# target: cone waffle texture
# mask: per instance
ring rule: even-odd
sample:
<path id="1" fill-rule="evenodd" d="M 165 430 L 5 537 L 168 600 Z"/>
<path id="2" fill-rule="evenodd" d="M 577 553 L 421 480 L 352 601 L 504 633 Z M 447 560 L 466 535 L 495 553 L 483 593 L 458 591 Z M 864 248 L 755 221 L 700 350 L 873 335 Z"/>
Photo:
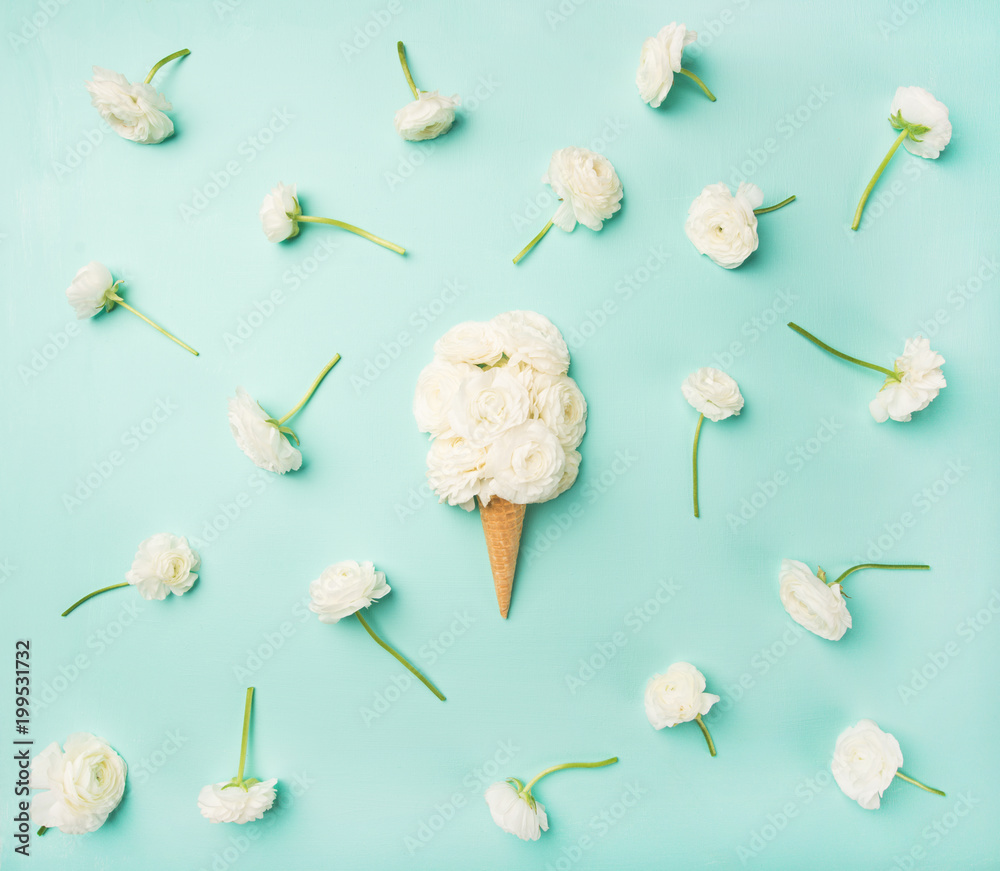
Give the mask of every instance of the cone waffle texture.
<path id="1" fill-rule="evenodd" d="M 509 610 L 526 505 L 513 503 L 494 496 L 487 505 L 480 504 L 480 513 L 488 551 L 499 609 L 502 617 L 506 619 Z"/>

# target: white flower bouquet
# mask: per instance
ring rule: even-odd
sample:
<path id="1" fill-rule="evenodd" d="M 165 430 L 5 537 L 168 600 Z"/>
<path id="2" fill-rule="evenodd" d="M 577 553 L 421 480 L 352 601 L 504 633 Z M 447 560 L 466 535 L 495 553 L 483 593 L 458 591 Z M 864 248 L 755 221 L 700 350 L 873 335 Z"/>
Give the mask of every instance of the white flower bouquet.
<path id="1" fill-rule="evenodd" d="M 581 458 L 578 449 L 586 428 L 587 403 L 574 380 L 567 375 L 570 361 L 567 345 L 558 329 L 546 317 L 531 311 L 511 311 L 484 322 L 465 322 L 449 330 L 435 345 L 435 359 L 419 375 L 413 409 L 419 428 L 433 438 L 427 458 L 427 479 L 440 501 L 472 511 L 478 500 L 501 616 L 507 618 L 526 505 L 551 500 L 574 485 Z"/>

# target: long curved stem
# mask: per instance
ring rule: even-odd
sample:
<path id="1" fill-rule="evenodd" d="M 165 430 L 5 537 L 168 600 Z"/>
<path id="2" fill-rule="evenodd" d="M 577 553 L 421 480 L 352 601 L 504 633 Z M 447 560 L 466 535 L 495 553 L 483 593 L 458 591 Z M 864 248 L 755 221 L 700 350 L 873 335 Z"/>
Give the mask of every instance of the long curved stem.
<path id="1" fill-rule="evenodd" d="M 141 313 L 127 303 L 120 299 L 117 304 L 128 310 L 152 326 L 161 333 L 190 352 L 190 353 L 198 357 L 200 353 Z"/>
<path id="2" fill-rule="evenodd" d="M 553 225 L 553 220 L 550 220 L 540 232 L 514 257 L 512 262 L 516 265 L 526 254 L 530 252 L 535 245 L 546 235 Z"/>
<path id="3" fill-rule="evenodd" d="M 183 49 L 165 57 L 156 63 L 151 69 L 143 82 L 149 84 L 155 74 L 162 66 L 171 61 L 190 54 L 190 50 L 186 49 Z"/>
<path id="4" fill-rule="evenodd" d="M 874 186 L 888 164 L 890 160 L 900 145 L 909 133 L 909 128 L 904 127 L 896 139 L 894 143 L 878 167 L 863 193 L 856 210 L 851 228 L 856 231 L 859 228 L 863 211 L 867 200 Z"/>
<path id="5" fill-rule="evenodd" d="M 379 637 L 364 618 L 359 610 L 356 615 L 362 625 L 375 642 L 394 657 L 416 677 L 436 696 L 442 701 L 446 700 L 444 695 L 426 678 L 401 654 Z"/>
<path id="6" fill-rule="evenodd" d="M 531 788 L 539 781 L 546 776 L 557 771 L 576 768 L 595 768 L 604 767 L 618 762 L 619 758 L 616 756 L 598 762 L 588 763 L 568 763 L 552 767 L 543 771 L 524 786 L 522 792 L 530 792 Z"/>
<path id="7" fill-rule="evenodd" d="M 682 68 L 679 72 L 693 80 L 703 91 L 710 101 L 715 102 L 716 98 L 715 96 L 698 76 L 689 70 Z"/>
<path id="8" fill-rule="evenodd" d="M 714 758 L 717 754 L 716 749 L 711 735 L 700 714 L 698 714 L 695 719 L 701 730 L 707 742 L 710 754 Z"/>
<path id="9" fill-rule="evenodd" d="M 419 94 L 411 74 L 406 58 L 405 48 L 402 41 L 397 41 L 397 48 L 399 59 L 407 82 L 412 92 L 415 99 L 418 98 Z"/>
<path id="10" fill-rule="evenodd" d="M 694 439 L 692 462 L 693 470 L 693 492 L 694 514 L 696 518 L 700 518 L 699 508 L 698 485 L 698 448 L 701 429 L 704 421 L 704 414 L 700 414 Z"/>
<path id="11" fill-rule="evenodd" d="M 930 570 L 930 565 L 890 564 L 861 564 L 850 568 L 844 572 L 834 581 L 828 583 L 829 587 L 835 584 L 840 584 L 846 577 L 856 571 L 873 568 L 891 570 Z"/>
<path id="12" fill-rule="evenodd" d="M 894 379 L 897 377 L 896 373 L 890 370 L 875 364 L 868 363 L 857 358 L 842 353 L 836 350 L 793 322 L 790 322 L 786 325 L 795 331 L 829 353 L 854 364 L 880 372 Z"/>
<path id="13" fill-rule="evenodd" d="M 62 617 L 66 617 L 75 609 L 88 600 L 104 592 L 111 590 L 129 586 L 129 582 L 123 582 L 102 588 L 90 593 L 82 598 L 72 605 L 61 614 Z"/>
<path id="14" fill-rule="evenodd" d="M 406 249 L 368 232 L 356 226 L 338 220 L 313 216 L 301 215 L 295 217 L 295 221 L 326 224 L 347 230 L 395 252 L 401 255 L 405 254 Z"/>
<path id="15" fill-rule="evenodd" d="M 291 411 L 278 420 L 278 425 L 283 425 L 301 409 L 311 397 L 320 384 L 329 372 L 337 363 L 341 358 L 339 352 L 331 359 L 314 381 L 307 392 Z"/>
<path id="16" fill-rule="evenodd" d="M 935 788 L 930 787 L 906 775 L 899 771 L 897 771 L 895 776 L 924 790 L 937 795 L 946 796 L 945 792 Z"/>
<path id="17" fill-rule="evenodd" d="M 247 690 L 243 723 L 240 757 L 238 771 L 236 779 L 238 785 L 242 785 L 247 752 L 252 702 L 255 688 L 250 686 Z"/>
<path id="18" fill-rule="evenodd" d="M 755 215 L 760 215 L 775 211 L 792 202 L 796 199 L 796 195 L 792 195 L 784 200 L 772 206 L 755 209 L 753 211 Z"/>

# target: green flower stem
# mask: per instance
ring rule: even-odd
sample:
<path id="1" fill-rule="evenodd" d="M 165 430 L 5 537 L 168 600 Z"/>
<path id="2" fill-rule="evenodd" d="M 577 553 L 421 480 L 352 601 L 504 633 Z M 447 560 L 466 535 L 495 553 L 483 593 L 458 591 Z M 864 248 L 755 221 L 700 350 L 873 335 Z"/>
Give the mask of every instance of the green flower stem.
<path id="1" fill-rule="evenodd" d="M 903 570 L 930 570 L 930 565 L 890 564 L 861 564 L 850 568 L 844 572 L 834 581 L 828 582 L 828 586 L 842 583 L 843 579 L 855 571 L 870 569 Z"/>
<path id="2" fill-rule="evenodd" d="M 402 247 L 374 235 L 358 227 L 338 220 L 312 216 L 302 215 L 294 216 L 295 221 L 327 224 L 341 228 L 356 234 L 392 251 L 401 255 L 405 255 L 406 249 Z"/>
<path id="3" fill-rule="evenodd" d="M 237 784 L 242 786 L 248 744 L 251 710 L 255 687 L 248 687 L 246 695 L 245 710 L 244 714 L 242 736 L 240 757 L 238 771 L 236 778 Z"/>
<path id="4" fill-rule="evenodd" d="M 49 828 L 45 826 L 41 826 L 37 831 L 37 836 L 41 836 L 45 834 L 48 829 Z"/>
<path id="5" fill-rule="evenodd" d="M 861 220 L 862 214 L 868 198 L 874 186 L 898 148 L 909 133 L 909 128 L 904 127 L 880 164 L 864 191 L 857 207 L 851 227 L 854 231 L 858 230 Z"/>
<path id="6" fill-rule="evenodd" d="M 531 788 L 539 781 L 543 778 L 552 773 L 562 770 L 577 768 L 598 768 L 607 766 L 618 762 L 619 760 L 617 756 L 597 762 L 589 763 L 568 763 L 552 767 L 543 771 L 525 785 L 521 792 L 530 793 Z"/>
<path id="7" fill-rule="evenodd" d="M 167 63 L 171 61 L 190 54 L 190 50 L 186 49 L 183 49 L 165 57 L 156 63 L 151 69 L 143 82 L 148 84 L 159 69 Z"/>
<path id="8" fill-rule="evenodd" d="M 388 652 L 394 657 L 416 677 L 436 696 L 442 701 L 446 700 L 444 695 L 426 678 L 403 656 L 391 646 L 382 640 L 374 631 L 359 611 L 355 613 L 363 627 L 378 645 Z"/>
<path id="9" fill-rule="evenodd" d="M 930 787 L 906 775 L 899 771 L 897 771 L 895 776 L 928 792 L 941 796 L 946 796 L 945 792 L 935 788 Z"/>
<path id="10" fill-rule="evenodd" d="M 796 199 L 796 195 L 792 195 L 786 199 L 772 206 L 755 209 L 753 211 L 755 215 L 760 215 L 775 211 L 794 201 Z"/>
<path id="11" fill-rule="evenodd" d="M 897 373 L 880 366 L 866 362 L 854 357 L 841 353 L 823 342 L 816 337 L 793 322 L 790 322 L 786 325 L 821 348 L 835 356 L 860 366 L 880 372 L 893 379 L 898 380 Z"/>
<path id="12" fill-rule="evenodd" d="M 62 613 L 61 616 L 65 617 L 82 604 L 88 600 L 104 592 L 111 590 L 129 586 L 129 582 L 123 582 L 102 588 L 90 593 L 79 600 Z"/>
<path id="13" fill-rule="evenodd" d="M 128 310 L 152 326 L 161 333 L 190 352 L 190 353 L 198 357 L 200 353 L 175 336 L 158 325 L 150 319 L 122 300 L 118 299 L 117 304 Z"/>
<path id="14" fill-rule="evenodd" d="M 697 714 L 695 720 L 700 728 L 706 740 L 711 757 L 715 757 L 717 754 L 714 742 L 707 727 L 704 722 L 701 714 Z"/>
<path id="15" fill-rule="evenodd" d="M 682 68 L 679 72 L 693 80 L 703 91 L 710 101 L 715 102 L 716 98 L 715 96 L 698 76 L 689 70 Z"/>
<path id="16" fill-rule="evenodd" d="M 397 48 L 399 59 L 407 82 L 416 100 L 418 97 L 419 93 L 416 87 L 407 63 L 405 48 L 402 41 L 397 41 Z"/>
<path id="17" fill-rule="evenodd" d="M 307 392 L 291 411 L 278 420 L 278 426 L 282 425 L 299 412 L 313 394 L 323 380 L 329 372 L 339 361 L 341 357 L 338 352 L 329 362 L 324 368 L 315 380 Z"/>
<path id="18" fill-rule="evenodd" d="M 704 419 L 704 414 L 700 414 L 694 439 L 692 463 L 693 467 L 693 492 L 694 514 L 696 518 L 700 517 L 699 509 L 698 486 L 698 449 L 700 433 Z"/>
<path id="19" fill-rule="evenodd" d="M 553 225 L 553 220 L 550 220 L 540 232 L 514 257 L 512 262 L 516 265 L 526 254 L 530 252 L 535 245 L 546 235 Z"/>

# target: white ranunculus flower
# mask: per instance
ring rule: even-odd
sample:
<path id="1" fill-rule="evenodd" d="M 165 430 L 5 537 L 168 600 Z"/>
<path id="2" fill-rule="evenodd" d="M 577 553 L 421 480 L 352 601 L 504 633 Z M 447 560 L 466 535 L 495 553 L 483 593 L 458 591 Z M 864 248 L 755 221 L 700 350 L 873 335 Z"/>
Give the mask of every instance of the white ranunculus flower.
<path id="1" fill-rule="evenodd" d="M 709 367 L 703 367 L 690 375 L 682 384 L 682 392 L 686 400 L 698 411 L 713 422 L 717 422 L 734 415 L 738 415 L 744 404 L 737 382 L 721 370 Z"/>
<path id="2" fill-rule="evenodd" d="M 758 247 L 757 218 L 753 211 L 763 204 L 763 192 L 753 183 L 741 182 L 734 197 L 726 185 L 721 183 L 707 185 L 691 205 L 685 225 L 685 232 L 700 254 L 706 255 L 718 265 L 730 269 L 740 266 Z"/>
<path id="3" fill-rule="evenodd" d="M 565 455 L 566 463 L 563 475 L 557 488 L 555 495 L 558 496 L 570 489 L 575 483 L 578 476 L 580 464 L 582 457 L 578 450 L 567 450 Z"/>
<path id="4" fill-rule="evenodd" d="M 456 363 L 491 366 L 496 365 L 504 355 L 504 334 L 496 328 L 493 322 L 468 321 L 459 324 L 449 330 L 434 344 L 434 354 L 443 360 Z"/>
<path id="5" fill-rule="evenodd" d="M 523 840 L 538 841 L 541 831 L 548 831 L 548 821 L 544 806 L 532 798 L 531 803 L 520 795 L 517 787 L 508 782 L 502 781 L 491 784 L 484 793 L 493 820 L 503 831 L 514 835 Z"/>
<path id="6" fill-rule="evenodd" d="M 490 495 L 518 504 L 532 504 L 548 501 L 556 496 L 566 468 L 567 459 L 565 450 L 553 432 L 542 421 L 530 420 L 503 433 L 491 446 L 486 460 L 486 476 L 493 479 L 489 487 Z"/>
<path id="7" fill-rule="evenodd" d="M 936 159 L 951 140 L 952 132 L 948 108 L 925 89 L 914 86 L 897 88 L 890 107 L 890 119 L 896 129 L 903 129 L 896 124 L 901 121 L 907 125 L 916 125 L 929 128 L 926 132 L 915 134 L 915 139 L 908 136 L 903 140 L 903 144 L 911 153 L 925 158 Z"/>
<path id="8" fill-rule="evenodd" d="M 57 743 L 52 743 L 31 760 L 29 784 L 32 789 L 46 790 L 32 796 L 30 810 L 31 819 L 36 825 L 59 829 L 66 834 L 80 834 L 94 831 L 101 827 L 123 797 L 126 779 L 126 764 L 105 740 L 88 733 L 74 733 L 67 738 L 62 751 Z"/>
<path id="9" fill-rule="evenodd" d="M 434 139 L 448 132 L 455 121 L 455 108 L 462 102 L 457 94 L 450 97 L 440 95 L 438 91 L 421 91 L 413 102 L 407 104 L 395 113 L 394 124 L 396 131 L 404 140 L 419 141 Z"/>
<path id="10" fill-rule="evenodd" d="M 562 201 L 553 218 L 553 224 L 570 233 L 578 222 L 595 231 L 602 229 L 603 222 L 610 219 L 620 208 L 623 191 L 621 183 L 610 161 L 604 156 L 583 148 L 569 147 L 554 151 L 547 172 L 541 180 L 550 185 L 558 198 Z"/>
<path id="11" fill-rule="evenodd" d="M 587 407 L 586 400 L 573 379 L 565 375 L 550 375 L 534 373 L 530 387 L 533 415 L 548 426 L 567 450 L 572 450 L 578 447 L 582 441 L 586 429 Z"/>
<path id="12" fill-rule="evenodd" d="M 199 555 L 191 549 L 186 538 L 166 533 L 159 533 L 148 538 L 140 544 L 132 565 L 126 576 L 128 583 L 136 586 L 140 594 L 147 600 L 164 600 L 169 592 L 180 596 L 191 589 L 198 576 L 195 572 L 200 566 Z"/>
<path id="13" fill-rule="evenodd" d="M 644 700 L 645 711 L 650 724 L 657 730 L 694 720 L 701 715 L 707 714 L 713 705 L 720 700 L 719 696 L 704 692 L 707 684 L 702 673 L 690 663 L 680 662 L 671 665 L 665 673 L 656 675 L 647 683 Z"/>
<path id="14" fill-rule="evenodd" d="M 334 623 L 370 606 L 373 600 L 379 599 L 388 594 L 391 589 L 386 582 L 384 572 L 375 570 L 372 563 L 349 560 L 337 563 L 326 568 L 319 577 L 310 584 L 310 610 L 318 615 L 321 622 Z"/>
<path id="15" fill-rule="evenodd" d="M 525 422 L 530 414 L 530 399 L 527 389 L 515 375 L 503 368 L 496 368 L 478 372 L 464 380 L 455 395 L 448 412 L 448 419 L 451 430 L 456 434 L 479 444 L 488 445 L 504 432 Z"/>
<path id="16" fill-rule="evenodd" d="M 891 417 L 894 421 L 909 422 L 913 412 L 924 410 L 946 385 L 941 368 L 945 361 L 941 355 L 930 349 L 929 340 L 921 335 L 906 340 L 903 354 L 896 359 L 894 368 L 898 378 L 887 378 L 876 398 L 871 401 L 869 408 L 874 419 L 879 422 L 884 422 Z"/>
<path id="17" fill-rule="evenodd" d="M 903 761 L 900 747 L 894 736 L 881 730 L 873 720 L 863 719 L 855 725 L 845 730 L 837 739 L 831 768 L 837 784 L 848 797 L 857 801 L 862 808 L 870 810 L 879 808 L 881 795 L 891 783 Z"/>
<path id="18" fill-rule="evenodd" d="M 242 387 L 237 387 L 236 398 L 230 398 L 228 405 L 228 417 L 232 433 L 239 447 L 259 468 L 282 474 L 301 468 L 302 458 L 300 451 L 294 448 L 286 436 L 273 424 L 268 423 L 269 416 L 261 407 Z"/>
<path id="19" fill-rule="evenodd" d="M 441 359 L 436 359 L 423 369 L 418 377 L 413 408 L 415 418 L 420 430 L 436 437 L 441 435 L 449 429 L 448 412 L 461 384 L 467 379 L 481 373 L 477 367 L 468 363 L 451 362 Z"/>
<path id="20" fill-rule="evenodd" d="M 450 505 L 458 505 L 470 512 L 475 507 L 475 497 L 483 490 L 487 448 L 462 437 L 445 432 L 434 440 L 427 456 L 427 481 L 441 502 L 446 502 Z"/>
<path id="21" fill-rule="evenodd" d="M 146 83 L 131 83 L 121 74 L 94 65 L 93 70 L 93 80 L 84 83 L 91 96 L 92 104 L 119 136 L 141 144 L 158 144 L 173 134 L 175 126 L 165 112 L 172 109 L 171 103 L 151 85 Z"/>
<path id="22" fill-rule="evenodd" d="M 75 311 L 78 319 L 86 319 L 94 316 L 104 309 L 109 311 L 120 298 L 116 291 L 116 283 L 107 267 L 96 261 L 92 261 L 85 266 L 79 269 L 66 292 L 67 299 Z"/>
<path id="23" fill-rule="evenodd" d="M 839 640 L 852 625 L 852 620 L 842 593 L 842 584 L 829 585 L 812 573 L 804 563 L 796 560 L 783 559 L 779 575 L 779 595 L 784 608 L 795 621 L 818 636 L 833 641 Z"/>
<path id="24" fill-rule="evenodd" d="M 280 242 L 298 235 L 299 227 L 296 218 L 302 214 L 297 197 L 296 185 L 285 185 L 279 182 L 265 197 L 259 211 L 259 216 L 263 230 L 268 240 L 272 242 Z"/>
<path id="25" fill-rule="evenodd" d="M 245 788 L 227 781 L 206 785 L 200 790 L 197 801 L 201 814 L 212 823 L 233 823 L 242 824 L 262 818 L 264 813 L 273 806 L 276 796 L 276 778 L 254 783 L 248 782 Z"/>
<path id="26" fill-rule="evenodd" d="M 490 322 L 495 329 L 501 333 L 504 352 L 512 365 L 525 364 L 543 373 L 554 375 L 567 374 L 570 362 L 568 347 L 561 333 L 549 319 L 536 312 L 516 310 L 498 315 Z"/>
<path id="27" fill-rule="evenodd" d="M 653 108 L 659 108 L 672 86 L 674 74 L 681 71 L 683 48 L 697 40 L 697 33 L 686 29 L 685 25 L 672 22 L 661 29 L 657 35 L 645 40 L 642 47 L 636 81 L 641 98 Z"/>

